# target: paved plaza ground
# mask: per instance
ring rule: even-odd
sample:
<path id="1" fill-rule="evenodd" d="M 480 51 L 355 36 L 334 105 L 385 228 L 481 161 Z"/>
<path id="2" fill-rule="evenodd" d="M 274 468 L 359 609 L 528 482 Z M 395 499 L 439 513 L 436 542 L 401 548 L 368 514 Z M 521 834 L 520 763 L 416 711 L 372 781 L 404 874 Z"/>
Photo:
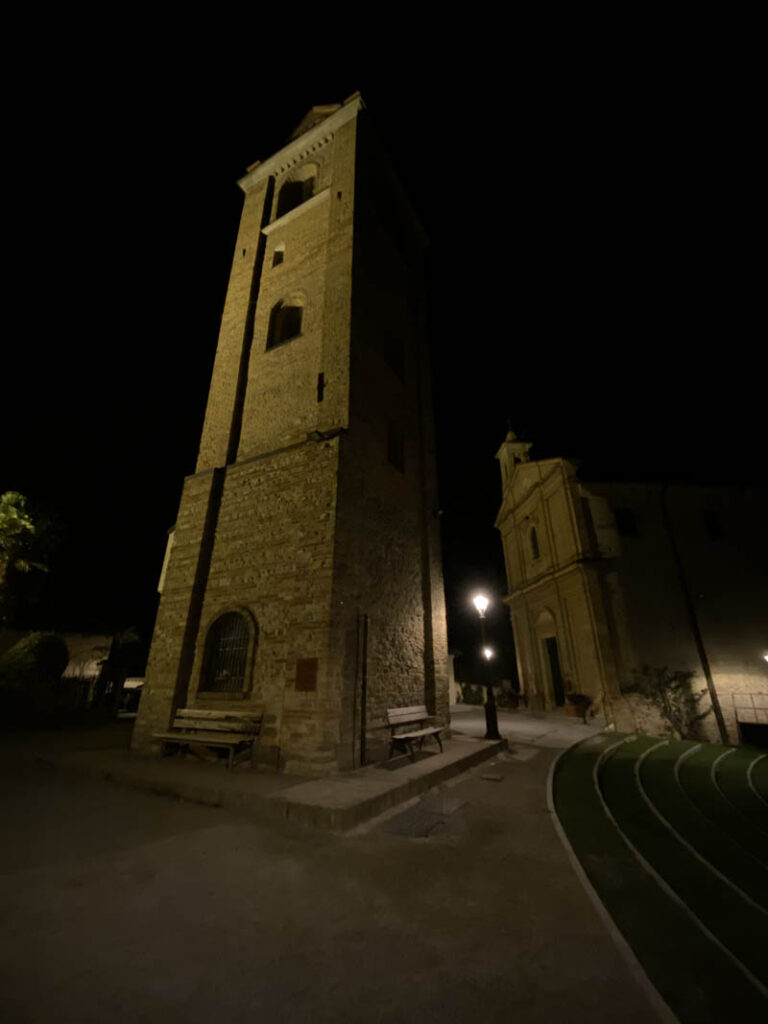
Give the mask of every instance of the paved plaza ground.
<path id="1" fill-rule="evenodd" d="M 346 836 L 286 820 L 265 822 L 221 808 L 206 807 L 63 771 L 34 758 L 40 747 L 66 743 L 60 736 L 7 743 L 0 759 L 4 836 L 0 849 L 0 985 L 5 1019 L 16 1024 L 207 1021 L 268 1019 L 275 1022 L 408 1022 L 423 1018 L 451 1022 L 648 1022 L 660 1019 L 656 1004 L 628 965 L 580 883 L 553 825 L 545 798 L 549 765 L 562 748 L 596 730 L 566 718 L 500 711 L 500 729 L 511 749 Z M 458 706 L 452 727 L 467 737 L 484 735 L 483 709 Z M 121 742 L 119 729 L 70 741 L 85 747 Z"/>

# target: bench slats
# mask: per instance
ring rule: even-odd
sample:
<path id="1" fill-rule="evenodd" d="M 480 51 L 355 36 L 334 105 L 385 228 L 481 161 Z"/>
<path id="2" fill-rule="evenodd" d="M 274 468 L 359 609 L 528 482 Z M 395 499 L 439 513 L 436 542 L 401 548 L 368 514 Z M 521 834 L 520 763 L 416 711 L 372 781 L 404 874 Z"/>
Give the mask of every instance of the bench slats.
<path id="1" fill-rule="evenodd" d="M 225 746 L 242 743 L 249 742 L 254 738 L 254 734 L 245 735 L 237 733 L 227 733 L 213 732 L 207 733 L 202 731 L 185 733 L 180 731 L 154 734 L 157 739 L 164 739 L 179 743 L 190 743 L 213 744 Z"/>
<path id="2" fill-rule="evenodd" d="M 391 732 L 390 757 L 397 745 L 401 745 L 406 749 L 411 760 L 415 761 L 415 755 L 411 741 L 418 740 L 420 750 L 426 737 L 434 737 L 442 752 L 442 742 L 440 737 L 443 727 L 433 726 L 426 726 L 419 729 L 397 732 L 398 728 L 414 724 L 418 725 L 425 722 L 431 717 L 425 705 L 402 708 L 387 709 L 388 722 Z"/>
<path id="3" fill-rule="evenodd" d="M 172 731 L 154 734 L 154 738 L 163 741 L 164 747 L 170 743 L 178 749 L 188 747 L 190 751 L 203 758 L 202 747 L 220 747 L 229 748 L 228 765 L 230 770 L 235 762 L 235 751 L 240 747 L 252 748 L 259 735 L 264 709 L 246 712 L 186 708 L 178 710 L 174 719 Z"/>
<path id="4" fill-rule="evenodd" d="M 433 735 L 442 731 L 442 727 L 430 727 L 432 728 L 427 728 L 416 731 L 394 734 L 394 738 L 398 740 L 417 738 L 423 736 Z"/>
<path id="5" fill-rule="evenodd" d="M 259 723 L 263 717 L 263 709 L 252 709 L 247 712 L 228 711 L 193 708 L 183 708 L 176 711 L 176 716 L 182 718 L 192 717 L 197 718 L 202 718 L 220 721 L 230 719 L 238 721 L 246 721 L 251 720 Z"/>
<path id="6" fill-rule="evenodd" d="M 195 717 L 188 717 L 182 718 L 178 716 L 174 719 L 174 728 L 182 730 L 198 730 L 230 732 L 239 732 L 251 734 L 259 734 L 260 719 L 255 721 L 251 720 L 241 722 L 231 719 L 220 721 L 209 719 L 199 719 Z"/>
<path id="7" fill-rule="evenodd" d="M 428 712 L 426 706 L 415 706 L 411 707 L 394 709 L 387 709 L 387 715 L 390 726 L 405 724 L 424 720 L 430 717 Z"/>

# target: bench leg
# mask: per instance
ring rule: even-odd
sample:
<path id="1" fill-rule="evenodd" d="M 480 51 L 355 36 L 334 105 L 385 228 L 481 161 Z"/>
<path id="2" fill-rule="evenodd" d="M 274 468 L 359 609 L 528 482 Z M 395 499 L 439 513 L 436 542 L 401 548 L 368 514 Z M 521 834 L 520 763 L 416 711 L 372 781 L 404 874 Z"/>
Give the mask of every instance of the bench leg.
<path id="1" fill-rule="evenodd" d="M 218 759 L 211 753 L 211 749 L 203 744 L 191 742 L 185 745 L 189 751 L 191 753 L 198 759 L 206 763 L 212 763 Z"/>
<path id="2" fill-rule="evenodd" d="M 443 752 L 443 748 L 440 735 L 439 734 L 435 734 L 435 738 L 437 741 L 441 753 Z"/>

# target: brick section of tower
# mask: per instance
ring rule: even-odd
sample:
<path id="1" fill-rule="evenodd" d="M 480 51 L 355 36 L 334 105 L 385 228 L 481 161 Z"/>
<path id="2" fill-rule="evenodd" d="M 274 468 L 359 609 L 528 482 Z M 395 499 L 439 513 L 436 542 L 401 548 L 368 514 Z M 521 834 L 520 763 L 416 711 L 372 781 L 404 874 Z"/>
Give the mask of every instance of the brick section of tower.
<path id="1" fill-rule="evenodd" d="M 354 97 L 242 180 L 245 201 L 223 317 L 196 474 L 186 481 L 166 574 L 133 746 L 152 750 L 152 734 L 167 727 L 177 706 L 266 708 L 259 758 L 295 773 L 326 772 L 359 764 L 363 746 L 369 761 L 386 752 L 386 707 L 426 702 L 448 724 L 447 655 L 428 368 L 423 326 L 422 236 L 370 129 L 359 98 Z M 242 694 L 200 693 L 205 639 L 214 620 L 228 611 L 241 611 L 259 632 L 250 677 Z M 278 301 L 302 303 L 301 335 L 267 350 L 270 316 Z M 315 194 L 278 219 L 275 214 L 281 187 L 312 173 Z"/>

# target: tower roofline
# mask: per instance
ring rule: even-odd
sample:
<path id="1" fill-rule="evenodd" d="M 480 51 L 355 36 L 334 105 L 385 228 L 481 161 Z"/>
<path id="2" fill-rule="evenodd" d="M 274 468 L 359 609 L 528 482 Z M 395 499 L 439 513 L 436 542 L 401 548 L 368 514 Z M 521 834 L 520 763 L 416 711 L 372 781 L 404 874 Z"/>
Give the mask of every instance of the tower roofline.
<path id="1" fill-rule="evenodd" d="M 356 92 L 335 110 L 313 127 L 302 133 L 266 160 L 252 164 L 245 176 L 238 180 L 238 184 L 244 192 L 248 192 L 269 176 L 281 173 L 293 165 L 303 160 L 331 138 L 337 130 L 357 115 L 365 106 L 360 93 Z"/>

